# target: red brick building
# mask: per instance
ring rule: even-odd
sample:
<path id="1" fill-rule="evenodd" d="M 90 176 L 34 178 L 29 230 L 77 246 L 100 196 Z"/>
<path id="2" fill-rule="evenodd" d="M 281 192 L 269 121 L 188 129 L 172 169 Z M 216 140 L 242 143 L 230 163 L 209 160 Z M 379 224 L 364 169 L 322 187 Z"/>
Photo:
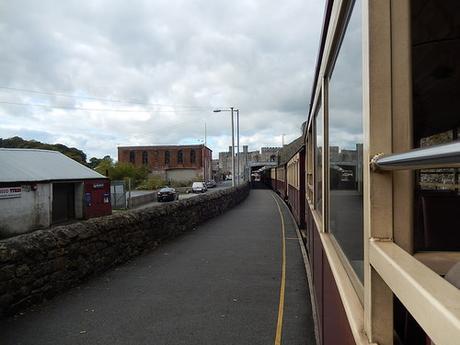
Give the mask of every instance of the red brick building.
<path id="1" fill-rule="evenodd" d="M 212 151 L 207 147 L 203 145 L 169 145 L 165 146 L 128 146 L 118 147 L 118 162 L 131 163 L 138 167 L 143 166 L 147 166 L 151 173 L 155 175 L 159 175 L 166 180 L 183 181 L 189 181 L 199 177 L 205 180 L 211 179 L 212 167 Z"/>

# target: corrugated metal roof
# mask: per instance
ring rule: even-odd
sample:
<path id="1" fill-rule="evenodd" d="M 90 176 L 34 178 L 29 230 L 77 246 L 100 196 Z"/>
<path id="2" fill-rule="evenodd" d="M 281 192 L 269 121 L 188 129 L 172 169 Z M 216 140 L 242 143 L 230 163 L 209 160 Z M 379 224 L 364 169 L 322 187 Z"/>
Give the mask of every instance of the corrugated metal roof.
<path id="1" fill-rule="evenodd" d="M 0 148 L 0 182 L 33 182 L 55 180 L 76 180 L 85 179 L 106 178 L 106 177 L 66 156 L 59 152 L 55 151 L 32 149 L 22 149 Z"/>

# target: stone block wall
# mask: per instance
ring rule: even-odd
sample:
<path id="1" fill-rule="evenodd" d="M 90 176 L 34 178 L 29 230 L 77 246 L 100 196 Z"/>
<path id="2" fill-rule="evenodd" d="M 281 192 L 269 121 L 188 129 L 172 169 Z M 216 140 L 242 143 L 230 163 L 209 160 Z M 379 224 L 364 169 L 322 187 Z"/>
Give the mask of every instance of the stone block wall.
<path id="1" fill-rule="evenodd" d="M 52 297 L 112 267 L 150 250 L 158 246 L 161 241 L 173 238 L 195 227 L 206 220 L 219 215 L 244 200 L 249 193 L 249 185 L 245 185 L 150 208 L 129 211 L 45 230 L 41 230 L 0 241 L 0 314 L 8 315 L 26 307 Z"/>

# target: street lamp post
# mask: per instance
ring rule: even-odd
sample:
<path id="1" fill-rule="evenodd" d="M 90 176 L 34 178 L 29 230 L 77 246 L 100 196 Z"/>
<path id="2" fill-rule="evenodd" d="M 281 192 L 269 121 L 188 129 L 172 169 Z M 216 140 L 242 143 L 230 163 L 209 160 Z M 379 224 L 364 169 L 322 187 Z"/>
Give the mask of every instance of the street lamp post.
<path id="1" fill-rule="evenodd" d="M 237 115 L 237 185 L 241 184 L 240 183 L 240 156 L 239 133 L 239 109 L 236 109 Z"/>
<path id="2" fill-rule="evenodd" d="M 214 113 L 225 111 L 230 111 L 231 113 L 231 121 L 232 139 L 231 153 L 232 157 L 232 187 L 236 186 L 235 185 L 235 154 L 234 150 L 235 146 L 234 139 L 234 107 L 230 107 L 230 109 L 229 110 L 223 109 L 217 109 L 212 112 L 216 112 Z"/>

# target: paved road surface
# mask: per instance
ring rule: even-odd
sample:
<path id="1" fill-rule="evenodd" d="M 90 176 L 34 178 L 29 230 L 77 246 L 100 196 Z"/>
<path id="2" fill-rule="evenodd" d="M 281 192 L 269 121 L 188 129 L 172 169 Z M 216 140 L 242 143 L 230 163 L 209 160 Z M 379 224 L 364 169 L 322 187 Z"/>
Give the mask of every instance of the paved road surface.
<path id="1" fill-rule="evenodd" d="M 225 182 L 220 182 L 217 186 L 217 187 L 209 189 L 206 193 L 212 193 L 219 190 L 226 189 L 231 187 L 231 181 L 223 181 Z M 136 207 L 136 209 L 145 208 L 153 206 L 158 206 L 164 204 L 164 202 L 159 202 L 155 201 Z M 187 193 L 189 194 L 179 194 L 179 200 L 182 200 L 190 198 L 195 197 L 202 194 L 191 193 Z M 152 193 L 152 191 L 135 191 L 138 193 L 137 195 Z"/>
<path id="2" fill-rule="evenodd" d="M 68 345 L 83 344 L 156 344 L 160 345 L 273 344 L 277 327 L 282 261 L 281 219 L 272 192 L 268 190 L 253 190 L 246 201 L 219 217 L 206 222 L 193 231 L 163 245 L 154 251 L 110 271 L 50 301 L 26 311 L 21 315 L 0 321 L 0 341 L 1 345 L 16 344 L 32 345 L 51 344 Z M 286 225 L 286 284 L 281 343 L 287 345 L 314 344 L 313 325 L 304 268 L 292 220 L 285 207 L 281 204 Z"/>

